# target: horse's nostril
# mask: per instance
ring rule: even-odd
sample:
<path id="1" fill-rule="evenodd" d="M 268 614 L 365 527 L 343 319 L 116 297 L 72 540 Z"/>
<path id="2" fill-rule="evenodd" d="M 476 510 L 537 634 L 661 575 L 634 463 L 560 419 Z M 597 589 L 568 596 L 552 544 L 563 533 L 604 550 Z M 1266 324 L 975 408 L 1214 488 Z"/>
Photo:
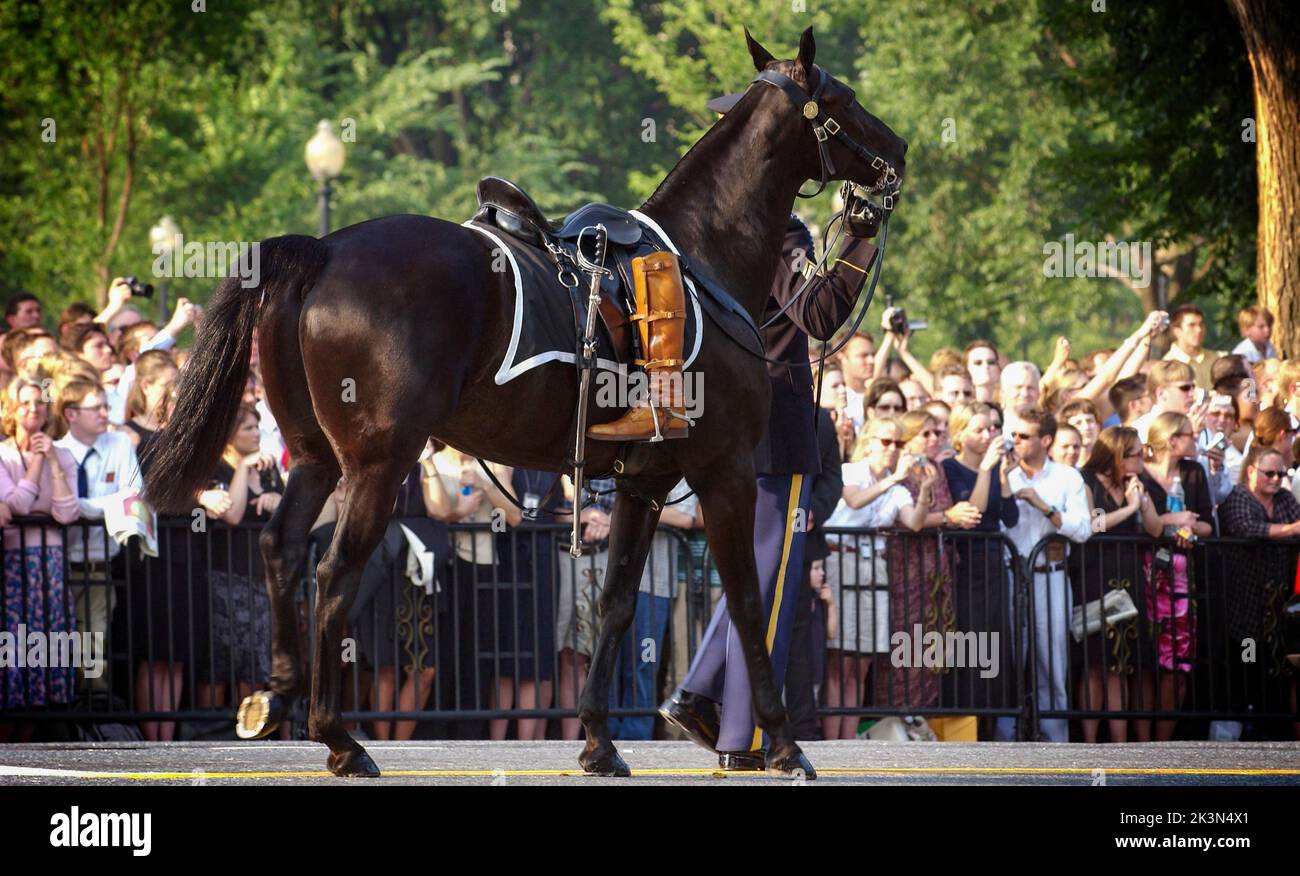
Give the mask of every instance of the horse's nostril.
<path id="1" fill-rule="evenodd" d="M 908 144 L 906 141 L 902 141 L 902 155 L 905 156 L 908 148 Z"/>

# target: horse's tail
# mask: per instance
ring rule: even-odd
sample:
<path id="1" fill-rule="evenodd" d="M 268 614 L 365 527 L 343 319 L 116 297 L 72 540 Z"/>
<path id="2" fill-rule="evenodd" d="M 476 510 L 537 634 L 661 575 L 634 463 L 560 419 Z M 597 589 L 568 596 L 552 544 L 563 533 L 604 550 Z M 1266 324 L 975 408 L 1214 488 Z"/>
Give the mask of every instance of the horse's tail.
<path id="1" fill-rule="evenodd" d="M 314 285 L 327 260 L 328 250 L 317 238 L 291 234 L 261 242 L 254 257 L 260 272 L 260 282 L 253 288 L 246 288 L 239 277 L 226 278 L 218 287 L 206 309 L 195 347 L 178 382 L 178 393 L 173 413 L 147 454 L 148 470 L 143 498 L 158 511 L 165 513 L 185 513 L 196 507 L 196 495 L 206 485 L 229 437 L 247 381 L 253 332 L 258 322 L 261 306 L 275 307 L 284 294 L 304 295 Z"/>

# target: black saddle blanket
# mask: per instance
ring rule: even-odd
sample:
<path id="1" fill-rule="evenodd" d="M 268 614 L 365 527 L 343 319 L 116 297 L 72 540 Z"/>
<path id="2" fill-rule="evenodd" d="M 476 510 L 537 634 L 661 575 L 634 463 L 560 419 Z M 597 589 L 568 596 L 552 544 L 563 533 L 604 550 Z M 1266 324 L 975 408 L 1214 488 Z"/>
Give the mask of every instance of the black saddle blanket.
<path id="1" fill-rule="evenodd" d="M 585 322 L 590 275 L 578 272 L 578 287 L 570 289 L 559 281 L 555 264 L 545 250 L 527 244 L 495 227 L 470 220 L 463 225 L 489 238 L 493 249 L 494 269 L 509 270 L 514 278 L 515 295 L 512 334 L 502 362 L 495 375 L 495 383 L 501 385 L 536 367 L 552 361 L 575 365 L 580 344 L 579 326 Z M 689 369 L 698 355 L 702 336 L 702 317 L 698 291 L 689 276 L 684 276 L 687 292 L 687 317 L 683 350 L 684 368 Z M 603 321 L 597 319 L 598 369 L 616 372 L 628 371 L 631 360 L 630 349 L 616 349 Z M 613 258 L 606 260 L 606 266 L 613 269 Z"/>

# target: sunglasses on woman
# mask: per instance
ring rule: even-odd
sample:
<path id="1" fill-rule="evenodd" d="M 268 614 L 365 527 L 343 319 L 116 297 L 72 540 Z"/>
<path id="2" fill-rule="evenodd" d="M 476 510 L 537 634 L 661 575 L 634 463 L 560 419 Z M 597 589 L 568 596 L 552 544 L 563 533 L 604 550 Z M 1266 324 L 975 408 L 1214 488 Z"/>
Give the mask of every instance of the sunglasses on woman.
<path id="1" fill-rule="evenodd" d="M 894 447 L 901 448 L 905 446 L 906 442 L 902 440 L 887 438 L 879 436 L 872 436 L 874 440 L 878 441 L 885 448 Z"/>

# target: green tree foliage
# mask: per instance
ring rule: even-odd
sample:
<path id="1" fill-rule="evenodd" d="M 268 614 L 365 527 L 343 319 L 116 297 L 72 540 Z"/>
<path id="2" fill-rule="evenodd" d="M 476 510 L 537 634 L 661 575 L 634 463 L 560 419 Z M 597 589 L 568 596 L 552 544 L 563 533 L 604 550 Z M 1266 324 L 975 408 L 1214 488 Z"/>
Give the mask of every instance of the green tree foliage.
<path id="1" fill-rule="evenodd" d="M 776 56 L 792 56 L 803 28 L 815 27 L 819 62 L 856 90 L 862 103 L 912 144 L 881 289 L 934 327 L 914 341 L 919 353 L 979 336 L 991 337 L 1011 353 L 1046 361 L 1054 335 L 1068 331 L 1078 350 L 1110 344 L 1139 317 L 1144 300 L 1116 280 L 1045 278 L 1043 245 L 1062 236 L 1153 240 L 1173 272 L 1188 247 L 1201 256 L 1181 289 L 1228 305 L 1249 296 L 1254 189 L 1239 120 L 1251 113 L 1242 46 L 1215 0 L 1191 3 L 1210 18 L 1183 14 L 1184 5 L 1111 3 L 1104 15 L 1062 0 L 970 0 L 964 4 L 777 0 L 634 2 L 630 0 L 483 0 L 309 0 L 208 2 L 200 13 L 190 3 L 150 0 L 87 4 L 0 0 L 0 251 L 0 295 L 29 288 L 53 309 L 102 294 L 107 276 L 150 273 L 148 230 L 163 213 L 173 215 L 189 240 L 250 240 L 316 230 L 316 188 L 303 163 L 303 146 L 323 117 L 346 136 L 347 160 L 332 206 L 335 227 L 390 213 L 415 211 L 460 221 L 472 212 L 477 178 L 490 173 L 514 178 L 554 215 L 592 198 L 635 206 L 713 121 L 706 99 L 746 87 L 754 72 L 742 35 L 745 24 Z M 795 206 L 816 230 L 831 213 L 831 191 Z M 172 280 L 173 293 L 204 300 L 214 280 Z M 54 143 L 41 139 L 47 117 L 58 124 Z"/>
<path id="2" fill-rule="evenodd" d="M 1253 301 L 1256 198 L 1254 108 L 1250 68 L 1234 18 L 1221 0 L 1189 0 L 1175 4 L 1109 3 L 1103 13 L 1087 3 L 1045 2 L 1042 25 L 1058 57 L 1052 81 L 1070 111 L 1090 122 L 1070 127 L 1067 145 L 1049 164 L 1046 184 L 1075 193 L 1074 211 L 1062 219 L 1092 237 L 1114 232 L 1153 241 L 1162 254 L 1169 304 L 1194 301 L 1211 312 L 1211 336 L 1219 334 L 1225 345 L 1236 336 L 1235 310 Z"/>

